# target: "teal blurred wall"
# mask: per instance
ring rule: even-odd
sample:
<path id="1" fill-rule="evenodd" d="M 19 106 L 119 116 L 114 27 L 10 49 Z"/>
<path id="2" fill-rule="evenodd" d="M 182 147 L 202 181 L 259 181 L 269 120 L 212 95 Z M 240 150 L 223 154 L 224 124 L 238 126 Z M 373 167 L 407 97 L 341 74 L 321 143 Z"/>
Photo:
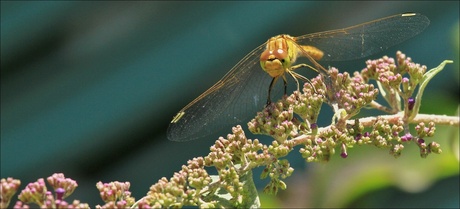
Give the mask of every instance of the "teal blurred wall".
<path id="1" fill-rule="evenodd" d="M 450 72 L 443 72 L 430 83 L 430 88 L 452 98 L 454 104 L 458 104 L 458 48 L 454 47 L 452 34 L 459 21 L 459 1 L 430 1 L 419 2 L 409 1 L 329 2 L 275 2 L 187 2 L 145 1 L 135 2 L 113 1 L 87 2 L 79 1 L 1 1 L 1 178 L 11 176 L 21 179 L 24 185 L 41 177 L 46 177 L 55 172 L 64 172 L 66 176 L 77 180 L 79 187 L 72 197 L 94 205 L 101 204 L 95 185 L 97 181 L 131 181 L 133 196 L 138 198 L 144 195 L 152 184 L 164 176 L 168 177 L 190 158 L 205 155 L 214 140 L 206 140 L 178 143 L 168 141 L 165 132 L 169 122 L 177 111 L 217 81 L 246 54 L 272 36 L 284 33 L 296 36 L 314 32 L 340 28 L 403 12 L 419 12 L 430 18 L 431 24 L 423 33 L 412 39 L 373 57 L 378 57 L 384 54 L 393 56 L 396 50 L 402 50 L 416 61 L 431 67 L 437 66 L 443 59 L 453 59 L 456 64 L 449 67 Z M 358 70 L 364 67 L 364 59 L 343 63 Z M 454 115 L 456 106 L 437 110 L 433 113 Z M 302 170 L 305 166 L 300 160 L 298 164 Z"/>

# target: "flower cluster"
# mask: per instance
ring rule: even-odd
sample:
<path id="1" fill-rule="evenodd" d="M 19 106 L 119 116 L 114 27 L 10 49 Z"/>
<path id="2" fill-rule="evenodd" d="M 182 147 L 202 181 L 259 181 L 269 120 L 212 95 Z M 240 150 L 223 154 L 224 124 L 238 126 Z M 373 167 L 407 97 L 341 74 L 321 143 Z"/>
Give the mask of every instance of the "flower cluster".
<path id="1" fill-rule="evenodd" d="M 294 137 L 298 135 L 300 122 L 297 118 L 294 117 L 294 107 L 291 106 L 289 107 L 286 102 L 281 101 L 269 104 L 262 112 L 258 112 L 256 117 L 248 123 L 248 127 L 251 132 L 255 134 L 261 134 L 268 135 L 272 137 L 279 142 L 283 143 L 286 139 Z"/>
<path id="2" fill-rule="evenodd" d="M 433 153 L 439 154 L 443 152 L 440 148 L 440 144 L 433 142 L 426 144 L 424 139 L 422 138 L 433 136 L 436 128 L 435 129 L 435 125 L 433 122 L 429 122 L 427 127 L 424 122 L 420 122 L 415 128 L 416 131 L 418 136 L 417 139 L 417 145 L 418 145 L 420 149 L 420 153 L 421 157 L 425 158 L 428 154 Z"/>
<path id="3" fill-rule="evenodd" d="M 43 178 L 41 178 L 36 181 L 37 182 L 29 183 L 24 190 L 22 190 L 19 196 L 19 200 L 20 200 L 25 203 L 34 203 L 40 206 L 44 204 L 45 198 L 45 197 L 47 190 L 45 182 Z"/>
<path id="4" fill-rule="evenodd" d="M 105 183 L 99 182 L 95 185 L 99 191 L 101 198 L 105 203 L 103 206 L 97 205 L 96 208 L 125 208 L 129 207 L 133 205 L 135 200 L 132 196 L 131 198 L 131 192 L 129 191 L 130 183 L 128 182 L 122 182 L 114 181 L 116 182 Z"/>
<path id="5" fill-rule="evenodd" d="M 142 204 L 138 204 L 139 206 L 143 205 L 144 209 L 147 206 L 152 206 L 156 208 L 161 207 L 182 207 L 188 205 L 202 205 L 199 201 L 200 195 L 200 191 L 204 189 L 211 181 L 211 179 L 204 168 L 204 163 L 203 158 L 199 157 L 189 161 L 187 166 L 183 166 L 181 171 L 174 173 L 174 176 L 169 180 L 163 177 L 155 184 L 151 186 L 149 191 L 144 199 Z"/>
<path id="6" fill-rule="evenodd" d="M 346 112 L 346 116 L 341 119 L 346 120 L 351 118 L 359 113 L 362 108 L 367 106 L 376 99 L 378 92 L 372 84 L 364 83 L 364 79 L 358 73 L 354 73 L 354 77 L 350 77 L 350 76 L 347 72 L 341 73 L 335 68 L 331 68 L 329 71 L 330 86 L 328 88 L 329 94 L 332 94 L 332 99 L 330 95 L 328 103 L 333 104 L 337 104 L 338 108 L 343 110 Z"/>
<path id="7" fill-rule="evenodd" d="M 19 202 L 18 200 L 13 208 L 27 208 L 31 207 L 27 204 L 32 204 L 32 203 L 44 208 L 89 208 L 89 205 L 85 203 L 81 203 L 77 199 L 69 203 L 63 199 L 67 197 L 72 194 L 75 189 L 78 185 L 73 179 L 67 178 L 61 173 L 57 173 L 47 178 L 48 183 L 52 186 L 54 190 L 54 194 L 50 191 L 48 191 L 45 182 L 43 178 L 38 179 L 36 182 L 30 183 L 23 189 L 19 195 Z"/>
<path id="8" fill-rule="evenodd" d="M 0 192 L 0 208 L 6 208 L 9 204 L 13 196 L 17 191 L 21 183 L 21 181 L 17 179 L 14 179 L 10 177 L 5 179 L 3 178 L 1 179 L 0 190 L 1 194 Z"/>
<path id="9" fill-rule="evenodd" d="M 311 124 L 315 124 L 316 123 L 321 109 L 321 105 L 325 102 L 326 88 L 326 84 L 323 83 L 323 80 L 321 74 L 317 77 L 312 79 L 309 83 L 305 83 L 302 92 L 295 91 L 292 95 L 288 96 L 284 101 L 284 105 L 288 107 L 292 106 L 293 111 L 303 119 L 307 124 L 307 128 L 309 128 Z"/>
<path id="10" fill-rule="evenodd" d="M 379 85 L 380 90 L 383 92 L 382 96 L 386 99 L 391 109 L 391 113 L 395 113 L 401 111 L 401 98 L 403 99 L 405 106 L 405 112 L 410 114 L 414 106 L 414 99 L 413 95 L 418 85 L 425 79 L 424 76 L 426 73 L 427 67 L 413 62 L 411 58 L 399 51 L 396 54 L 396 60 L 385 56 L 383 58 L 375 60 L 370 60 L 366 62 L 367 66 L 366 68 L 362 70 L 360 74 L 365 82 L 369 82 L 370 78 L 376 80 Z M 422 91 L 418 94 L 424 93 Z"/>
<path id="11" fill-rule="evenodd" d="M 283 160 L 279 160 L 275 163 L 270 164 L 266 166 L 261 175 L 262 180 L 263 179 L 270 175 L 270 181 L 268 185 L 266 185 L 263 191 L 266 193 L 271 194 L 277 194 L 278 190 L 280 189 L 284 190 L 288 187 L 287 186 L 284 181 L 280 180 L 288 177 L 293 173 L 294 169 L 290 167 L 290 163 L 285 159 L 281 159 Z"/>
<path id="12" fill-rule="evenodd" d="M 232 134 L 227 135 L 227 138 L 220 137 L 210 149 L 211 152 L 204 158 L 199 157 L 189 161 L 187 166 L 183 166 L 181 171 L 175 173 L 173 177 L 169 180 L 165 178 L 160 179 L 156 184 L 151 187 L 146 197 L 137 203 L 139 205 L 142 201 L 144 205 L 155 207 L 170 207 L 197 206 L 206 208 L 213 207 L 220 205 L 247 207 L 257 203 L 257 199 L 250 199 L 251 194 L 256 194 L 256 189 L 248 186 L 253 184 L 247 182 L 252 180 L 252 169 L 259 166 L 266 166 L 261 176 L 263 178 L 270 177 L 270 182 L 266 188 L 266 192 L 272 193 L 276 193 L 279 188 L 286 189 L 286 185 L 281 179 L 287 178 L 292 174 L 293 170 L 290 166 L 288 161 L 279 158 L 286 156 L 292 149 L 292 145 L 288 143 L 279 143 L 275 141 L 269 146 L 261 144 L 258 140 L 247 139 L 241 126 L 233 127 Z M 204 167 L 212 167 L 216 169 L 218 175 L 209 175 Z M 216 198 L 221 200 L 216 202 Z"/>
<path id="13" fill-rule="evenodd" d="M 380 148 L 389 148 L 392 155 L 396 157 L 400 156 L 404 147 L 403 143 L 413 141 L 420 147 L 421 156 L 425 158 L 428 153 L 441 153 L 440 146 L 434 142 L 425 145 L 423 137 L 434 135 L 434 122 L 429 122 L 429 127 L 424 127 L 423 122 L 416 127 L 417 132 L 419 136 L 413 139 L 407 139 L 410 135 L 409 126 L 413 119 L 416 102 L 413 95 L 418 84 L 425 78 L 426 66 L 415 64 L 401 52 L 396 52 L 397 60 L 385 56 L 380 59 L 367 61 L 367 68 L 363 69 L 361 73 L 355 72 L 352 77 L 347 73 L 339 73 L 336 68 L 330 68 L 328 77 L 320 75 L 305 84 L 302 93 L 296 92 L 280 102 L 268 106 L 261 112 L 248 124 L 249 130 L 255 133 L 270 135 L 280 143 L 292 141 L 293 146 L 302 144 L 306 147 L 300 148 L 300 153 L 308 162 L 317 161 L 328 161 L 338 145 L 340 152 L 342 158 L 348 157 L 347 148 L 351 148 L 355 145 L 373 145 Z M 317 129 L 316 121 L 323 101 L 334 107 L 335 113 L 331 126 Z M 360 112 L 363 107 L 371 107 L 394 114 L 388 117 L 375 117 L 350 120 Z M 375 100 L 380 90 L 390 107 L 378 104 Z M 401 111 L 400 105 L 401 97 L 405 102 L 405 109 L 402 115 L 396 113 Z M 379 89 L 374 88 L 373 84 L 369 83 L 372 79 L 377 81 Z M 299 121 L 295 115 L 300 115 L 303 121 Z"/>
<path id="14" fill-rule="evenodd" d="M 74 192 L 75 188 L 78 186 L 76 182 L 76 181 L 73 180 L 69 178 L 65 178 L 64 174 L 60 173 L 56 173 L 51 176 L 47 178 L 48 183 L 51 185 L 56 193 L 56 199 L 61 200 L 67 197 Z"/>
<path id="15" fill-rule="evenodd" d="M 279 140 L 274 140 L 270 146 L 261 144 L 257 139 L 253 140 L 247 139 L 241 126 L 233 127 L 233 134 L 229 134 L 226 140 L 222 136 L 211 148 L 211 153 L 205 159 L 206 166 L 215 166 L 219 174 L 219 178 L 225 189 L 232 196 L 233 200 L 237 200 L 234 205 L 245 205 L 240 201 L 242 197 L 247 191 L 242 183 L 243 179 L 247 178 L 247 172 L 256 167 L 261 166 L 266 166 L 261 176 L 263 178 L 269 176 L 271 180 L 267 187 L 266 191 L 273 193 L 277 192 L 278 188 L 285 189 L 287 185 L 281 180 L 291 175 L 293 170 L 287 161 L 280 159 L 285 156 L 291 151 L 293 146 L 287 141 Z M 273 116 L 284 121 L 286 116 L 286 111 L 282 111 Z M 282 103 L 278 103 L 265 109 L 274 110 L 276 105 L 282 106 Z M 281 131 L 273 134 L 278 136 Z M 226 159 L 225 162 L 221 162 L 221 159 Z M 258 113 L 259 117 L 262 114 Z M 280 129 L 285 129 L 280 127 Z"/>

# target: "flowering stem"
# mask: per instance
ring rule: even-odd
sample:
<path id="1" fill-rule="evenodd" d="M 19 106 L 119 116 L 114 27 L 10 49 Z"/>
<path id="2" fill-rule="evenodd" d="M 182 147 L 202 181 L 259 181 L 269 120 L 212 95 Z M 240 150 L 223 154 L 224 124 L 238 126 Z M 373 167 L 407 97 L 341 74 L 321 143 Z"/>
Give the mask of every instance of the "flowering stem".
<path id="1" fill-rule="evenodd" d="M 422 122 L 428 123 L 429 122 L 434 122 L 438 125 L 447 125 L 452 126 L 459 127 L 459 117 L 457 116 L 436 115 L 432 114 L 424 114 L 418 113 L 416 117 L 409 121 L 410 124 L 414 124 Z M 391 115 L 385 115 L 377 116 L 389 121 L 390 123 L 393 121 L 397 121 L 403 118 L 403 114 L 402 112 L 397 114 Z M 366 126 L 371 126 L 377 119 L 377 117 L 367 117 L 363 118 L 360 118 L 359 122 L 363 125 Z M 346 122 L 352 125 L 354 125 L 354 120 L 350 120 Z"/>
<path id="2" fill-rule="evenodd" d="M 379 103 L 375 101 L 373 101 L 369 104 L 371 108 L 374 108 L 381 111 L 392 114 L 396 114 L 397 112 L 397 110 L 396 109 L 392 109 L 382 105 Z"/>
<path id="3" fill-rule="evenodd" d="M 426 123 L 433 122 L 440 125 L 445 125 L 458 127 L 460 126 L 459 117 L 457 116 L 435 115 L 433 114 L 419 114 L 408 123 L 412 124 L 417 124 L 422 122 Z M 392 115 L 383 115 L 376 117 L 375 116 L 360 118 L 359 121 L 360 124 L 365 127 L 372 127 L 379 118 L 387 120 L 390 123 L 396 124 L 400 120 L 403 118 L 403 112 Z M 315 139 L 315 135 L 309 135 L 305 134 L 294 138 L 290 140 L 294 146 L 302 144 L 306 144 L 307 140 L 311 140 Z M 318 128 L 318 133 L 320 133 L 331 128 L 332 125 L 324 127 Z M 355 125 L 355 120 L 347 120 L 345 124 Z"/>

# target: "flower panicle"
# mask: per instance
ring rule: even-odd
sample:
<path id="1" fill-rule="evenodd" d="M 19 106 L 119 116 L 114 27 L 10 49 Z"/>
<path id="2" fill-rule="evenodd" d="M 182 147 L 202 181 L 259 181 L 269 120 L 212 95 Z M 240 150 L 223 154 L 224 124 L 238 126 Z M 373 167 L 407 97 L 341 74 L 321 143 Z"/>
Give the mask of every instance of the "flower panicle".
<path id="1" fill-rule="evenodd" d="M 14 208 L 28 208 L 32 207 L 28 204 L 35 204 L 43 208 L 90 208 L 87 203 L 82 203 L 78 200 L 74 200 L 70 203 L 63 199 L 72 194 L 75 189 L 78 185 L 75 181 L 69 178 L 65 178 L 64 174 L 60 173 L 56 173 L 46 179 L 54 190 L 54 194 L 47 189 L 45 181 L 42 177 L 35 182 L 29 183 L 21 192 L 18 197 L 19 200 L 15 203 Z"/>
<path id="2" fill-rule="evenodd" d="M 426 143 L 423 138 L 434 136 L 434 123 L 420 124 L 415 127 L 417 134 L 411 134 L 408 130 L 409 118 L 397 115 L 403 105 L 407 114 L 417 108 L 417 97 L 413 95 L 416 88 L 423 78 L 426 71 L 426 66 L 413 63 L 411 58 L 398 51 L 395 58 L 385 56 L 379 59 L 366 61 L 366 69 L 354 73 L 340 72 L 335 68 L 330 68 L 328 76 L 319 75 L 303 85 L 302 91 L 297 91 L 279 101 L 269 104 L 248 123 L 248 128 L 252 133 L 271 136 L 274 140 L 269 144 L 265 145 L 257 139 L 248 139 L 240 126 L 232 127 L 232 133 L 224 137 L 220 137 L 210 149 L 210 153 L 206 157 L 192 159 L 169 179 L 163 178 L 151 187 L 147 195 L 135 204 L 140 207 L 170 207 L 197 206 L 205 208 L 216 207 L 221 204 L 209 197 L 218 197 L 229 201 L 232 206 L 242 205 L 242 196 L 247 191 L 244 178 L 251 169 L 262 166 L 261 178 L 271 178 L 264 189 L 266 193 L 275 194 L 281 189 L 286 189 L 287 185 L 283 180 L 291 175 L 294 170 L 285 158 L 297 146 L 301 144 L 300 153 L 307 162 L 328 162 L 337 150 L 342 158 L 348 158 L 349 150 L 355 146 L 369 145 L 388 149 L 391 155 L 399 157 L 407 144 L 416 143 L 420 148 L 421 156 L 425 157 L 430 153 L 441 153 L 440 145 L 434 142 Z M 331 105 L 336 113 L 330 126 L 319 128 L 318 121 L 321 108 L 324 103 Z M 382 117 L 375 117 L 371 120 L 355 118 L 361 110 L 369 107 L 393 114 L 394 118 Z M 379 104 L 375 101 L 381 94 L 390 107 Z M 217 175 L 209 175 L 205 167 L 211 167 L 217 171 Z M 374 87 L 370 80 L 377 81 L 378 86 Z M 227 197 L 219 196 L 227 193 Z"/>
<path id="3" fill-rule="evenodd" d="M 116 181 L 107 183 L 102 183 L 100 180 L 96 185 L 96 187 L 99 191 L 101 199 L 106 203 L 102 206 L 97 204 L 96 208 L 124 208 L 134 205 L 135 199 L 131 197 L 131 193 L 129 190 L 130 186 L 130 182 L 120 182 Z"/>
<path id="4" fill-rule="evenodd" d="M 269 144 L 264 144 L 257 139 L 248 139 L 241 126 L 232 127 L 232 133 L 218 139 L 210 148 L 210 152 L 207 156 L 193 158 L 169 179 L 163 177 L 155 184 L 151 186 L 146 196 L 136 202 L 129 191 L 130 183 L 117 181 L 108 183 L 97 182 L 96 186 L 105 205 L 96 205 L 96 208 L 151 208 L 197 206 L 201 208 L 230 207 L 247 207 L 248 193 L 255 193 L 247 184 L 253 184 L 251 170 L 257 167 L 264 167 L 260 179 L 269 178 L 269 183 L 264 187 L 264 192 L 274 194 L 287 188 L 284 179 L 288 178 L 294 171 L 286 157 L 298 145 L 301 156 L 308 162 L 328 162 L 337 150 L 342 158 L 348 158 L 350 149 L 356 146 L 369 145 L 388 149 L 390 154 L 397 158 L 408 144 L 413 143 L 420 148 L 420 157 L 425 158 L 431 153 L 442 153 L 440 145 L 435 142 L 427 142 L 426 138 L 434 136 L 436 129 L 434 122 L 419 122 L 411 133 L 409 125 L 416 122 L 410 120 L 417 114 L 420 97 L 414 94 L 418 84 L 426 82 L 426 66 L 414 63 L 411 58 L 398 51 L 395 59 L 387 56 L 374 60 L 368 60 L 364 69 L 355 73 L 340 72 L 334 67 L 330 68 L 327 75 L 319 75 L 303 85 L 302 91 L 297 91 L 279 101 L 269 104 L 247 124 L 251 133 L 271 136 L 274 140 Z M 28 184 L 20 194 L 14 208 L 29 208 L 31 203 L 48 208 L 89 208 L 88 205 L 75 200 L 71 203 L 64 201 L 78 186 L 74 180 L 67 178 L 61 173 L 56 173 L 46 179 L 54 190 L 48 191 L 43 178 Z M 19 180 L 8 178 L 1 181 L 2 208 L 7 206 L 20 184 Z M 325 127 L 319 127 L 318 120 L 323 103 L 330 105 L 335 112 L 331 124 Z M 366 107 L 378 109 L 393 115 L 360 118 L 355 117 Z M 390 107 L 377 103 L 376 99 L 380 94 Z M 215 169 L 216 175 L 209 175 L 208 170 Z M 375 79 L 378 88 L 369 82 Z M 404 104 L 403 114 L 399 114 Z"/>
<path id="5" fill-rule="evenodd" d="M 377 117 L 372 124 L 368 123 L 364 126 L 357 118 L 353 124 L 347 121 L 358 114 L 365 107 L 372 107 L 391 113 L 397 113 L 400 109 L 401 97 L 404 102 L 407 112 L 412 111 L 416 102 L 412 94 L 426 72 L 426 66 L 414 63 L 411 58 L 398 51 L 395 59 L 387 56 L 379 59 L 366 61 L 367 67 L 360 72 L 355 72 L 351 75 L 346 72 L 341 73 L 335 68 L 330 68 L 329 76 L 319 75 L 304 85 L 303 92 L 296 91 L 291 95 L 276 103 L 268 105 L 262 112 L 257 113 L 255 119 L 248 123 L 249 130 L 256 134 L 262 134 L 271 136 L 279 143 L 287 142 L 298 137 L 303 138 L 294 142 L 306 145 L 300 151 L 303 157 L 309 162 L 327 162 L 335 152 L 336 146 L 340 148 L 340 155 L 345 159 L 348 155 L 347 149 L 356 145 L 372 145 L 382 148 L 389 148 L 392 155 L 396 157 L 400 156 L 404 147 L 402 143 L 412 141 L 410 132 L 408 131 L 409 121 L 406 116 L 404 118 L 392 119 Z M 328 127 L 317 129 L 312 127 L 317 127 L 316 121 L 320 111 L 322 103 L 327 103 L 333 106 L 337 112 L 334 116 L 336 120 Z M 434 135 L 434 123 L 430 123 L 426 128 L 423 124 L 416 126 L 418 138 Z M 379 93 L 379 89 L 384 91 L 383 95 L 389 104 L 389 108 L 379 104 L 375 101 Z M 427 153 L 432 153 L 426 148 L 421 148 L 421 157 L 426 157 Z M 432 147 L 438 152 L 432 152 L 440 154 L 439 144 L 433 142 Z M 380 89 L 374 87 L 369 80 L 377 80 Z M 300 116 L 301 120 L 295 115 Z"/>
<path id="6" fill-rule="evenodd" d="M 67 197 L 74 192 L 74 191 L 78 185 L 77 182 L 69 178 L 65 178 L 64 174 L 62 173 L 56 173 L 51 176 L 47 178 L 48 183 L 51 185 L 56 193 L 57 199 L 61 200 Z"/>

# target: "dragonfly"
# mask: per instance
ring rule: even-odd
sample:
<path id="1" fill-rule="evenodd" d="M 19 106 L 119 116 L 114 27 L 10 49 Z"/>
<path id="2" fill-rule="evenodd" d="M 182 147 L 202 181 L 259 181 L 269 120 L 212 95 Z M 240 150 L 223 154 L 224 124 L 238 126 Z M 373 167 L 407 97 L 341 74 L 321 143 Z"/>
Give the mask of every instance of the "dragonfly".
<path id="1" fill-rule="evenodd" d="M 286 86 L 293 79 L 298 84 L 298 79 L 307 79 L 293 70 L 307 66 L 322 74 L 327 75 L 327 70 L 317 62 L 338 61 L 343 61 L 363 58 L 383 51 L 390 47 L 400 43 L 422 32 L 431 23 L 427 17 L 418 13 L 405 13 L 387 17 L 340 29 L 308 34 L 296 37 L 285 35 L 280 35 L 273 37 L 253 50 L 243 58 L 215 84 L 188 104 L 178 112 L 169 125 L 167 132 L 168 139 L 172 141 L 186 141 L 209 137 L 219 137 L 215 135 L 224 128 L 229 128 L 238 124 L 245 123 L 266 105 L 272 101 L 270 97 L 282 96 L 283 90 L 286 95 Z M 307 59 L 313 66 L 304 63 L 296 64 L 300 57 Z M 284 88 L 277 82 L 281 77 Z"/>

